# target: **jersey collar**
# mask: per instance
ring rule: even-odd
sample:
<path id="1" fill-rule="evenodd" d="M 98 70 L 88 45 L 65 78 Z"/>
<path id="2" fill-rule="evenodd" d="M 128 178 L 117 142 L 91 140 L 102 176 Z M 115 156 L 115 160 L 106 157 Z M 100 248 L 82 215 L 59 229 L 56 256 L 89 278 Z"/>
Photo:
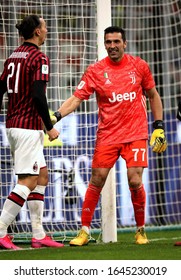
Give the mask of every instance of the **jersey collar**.
<path id="1" fill-rule="evenodd" d="M 119 62 L 115 62 L 111 60 L 107 55 L 106 60 L 106 62 L 109 66 L 114 68 L 119 67 L 123 67 L 127 62 L 127 56 L 125 53 L 123 57 Z"/>

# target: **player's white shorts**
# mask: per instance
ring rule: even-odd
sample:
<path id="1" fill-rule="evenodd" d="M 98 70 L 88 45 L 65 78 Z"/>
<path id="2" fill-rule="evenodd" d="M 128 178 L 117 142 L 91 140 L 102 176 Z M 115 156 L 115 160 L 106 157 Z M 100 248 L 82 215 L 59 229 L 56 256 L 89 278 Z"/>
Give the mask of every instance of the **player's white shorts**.
<path id="1" fill-rule="evenodd" d="M 11 147 L 11 151 L 13 156 L 15 173 L 16 175 L 21 174 L 25 174 L 38 175 L 40 171 L 40 167 L 41 168 L 46 166 L 45 158 L 43 152 L 44 137 L 44 133 L 43 130 L 34 130 L 15 128 L 8 128 L 7 131 L 7 136 Z"/>

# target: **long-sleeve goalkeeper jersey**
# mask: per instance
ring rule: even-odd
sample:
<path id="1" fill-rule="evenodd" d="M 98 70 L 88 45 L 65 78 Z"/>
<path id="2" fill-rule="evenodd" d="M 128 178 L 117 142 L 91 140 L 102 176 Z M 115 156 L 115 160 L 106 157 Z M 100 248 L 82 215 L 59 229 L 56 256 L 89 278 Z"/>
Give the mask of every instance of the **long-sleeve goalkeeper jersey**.
<path id="1" fill-rule="evenodd" d="M 74 93 L 75 96 L 84 100 L 88 100 L 91 95 L 95 92 L 98 106 L 98 118 L 97 143 L 104 145 L 126 143 L 142 139 L 148 139 L 148 127 L 145 91 L 154 87 L 155 83 L 151 72 L 147 62 L 139 57 L 135 57 L 125 53 L 122 59 L 119 63 L 112 62 L 109 57 L 107 57 L 93 64 L 88 67 Z"/>

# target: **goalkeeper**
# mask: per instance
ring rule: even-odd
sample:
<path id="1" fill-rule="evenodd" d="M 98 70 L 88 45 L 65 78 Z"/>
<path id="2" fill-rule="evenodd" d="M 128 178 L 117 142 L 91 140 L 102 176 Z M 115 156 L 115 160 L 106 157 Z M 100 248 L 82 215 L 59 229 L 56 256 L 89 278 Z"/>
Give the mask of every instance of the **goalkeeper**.
<path id="1" fill-rule="evenodd" d="M 156 89 L 153 77 L 147 62 L 140 58 L 125 53 L 127 44 L 125 32 L 122 28 L 113 26 L 105 29 L 104 38 L 104 43 L 108 56 L 88 67 L 73 95 L 67 99 L 52 117 L 53 122 L 58 121 L 76 109 L 83 100 L 88 100 L 91 95 L 95 92 L 99 111 L 98 118 L 98 123 L 97 136 L 92 164 L 92 173 L 83 204 L 81 220 L 82 220 L 82 228 L 76 237 L 70 241 L 70 246 L 81 246 L 88 243 L 92 218 L 102 190 L 109 172 L 120 156 L 125 160 L 127 169 L 127 177 L 134 211 L 136 226 L 135 243 L 141 245 L 149 242 L 145 232 L 145 213 L 146 195 L 142 179 L 144 168 L 148 166 L 148 149 L 147 145 L 148 135 L 148 126 L 146 106 L 146 97 L 148 97 L 152 113 L 154 118 L 153 131 L 150 142 L 153 152 L 157 153 L 161 153 L 166 150 L 167 144 L 164 131 L 162 102 Z"/>

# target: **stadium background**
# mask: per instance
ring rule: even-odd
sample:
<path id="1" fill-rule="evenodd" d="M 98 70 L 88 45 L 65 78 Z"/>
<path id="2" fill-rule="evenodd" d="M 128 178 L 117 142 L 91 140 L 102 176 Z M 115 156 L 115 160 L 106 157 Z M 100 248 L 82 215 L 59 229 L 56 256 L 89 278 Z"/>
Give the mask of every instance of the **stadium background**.
<path id="1" fill-rule="evenodd" d="M 162 155 L 153 154 L 149 147 L 149 168 L 145 170 L 144 181 L 147 192 L 147 201 L 146 220 L 147 226 L 160 228 L 164 227 L 175 228 L 180 228 L 181 220 L 181 125 L 176 119 L 177 102 L 180 97 L 181 75 L 180 71 L 181 43 L 181 1 L 175 0 L 156 1 L 112 0 L 111 4 L 112 24 L 121 26 L 126 29 L 128 43 L 127 52 L 140 56 L 148 61 L 153 72 L 158 89 L 164 105 L 164 118 L 168 147 L 167 151 Z M 97 59 L 97 31 L 96 1 L 80 0 L 75 1 L 69 0 L 55 1 L 18 1 L 2 0 L 0 4 L 0 73 L 2 72 L 4 60 L 21 41 L 14 26 L 25 14 L 37 13 L 43 16 L 47 23 L 48 31 L 47 43 L 42 48 L 51 59 L 51 76 L 47 92 L 49 106 L 52 111 L 56 110 L 63 101 L 71 95 L 86 67 Z M 62 120 L 57 126 L 61 130 L 60 142 L 52 147 L 45 141 L 45 153 L 50 174 L 50 181 L 46 193 L 44 220 L 45 229 L 50 233 L 63 235 L 64 238 L 79 228 L 82 202 L 90 175 L 91 159 L 94 145 L 97 122 L 97 109 L 94 95 L 89 101 L 84 102 L 78 111 Z M 131 229 L 135 227 L 133 214 L 128 187 L 124 162 L 120 159 L 115 166 L 116 174 L 116 201 L 117 225 L 118 229 L 126 228 Z M 7 102 L 6 95 L 5 102 L 0 115 L 0 185 L 0 210 L 16 179 L 13 170 L 13 165 L 4 125 Z M 28 209 L 25 205 L 9 231 L 28 238 L 31 233 L 31 229 Z M 101 199 L 95 213 L 92 225 L 93 229 L 101 230 Z M 148 106 L 149 132 L 152 132 L 152 117 Z"/>

